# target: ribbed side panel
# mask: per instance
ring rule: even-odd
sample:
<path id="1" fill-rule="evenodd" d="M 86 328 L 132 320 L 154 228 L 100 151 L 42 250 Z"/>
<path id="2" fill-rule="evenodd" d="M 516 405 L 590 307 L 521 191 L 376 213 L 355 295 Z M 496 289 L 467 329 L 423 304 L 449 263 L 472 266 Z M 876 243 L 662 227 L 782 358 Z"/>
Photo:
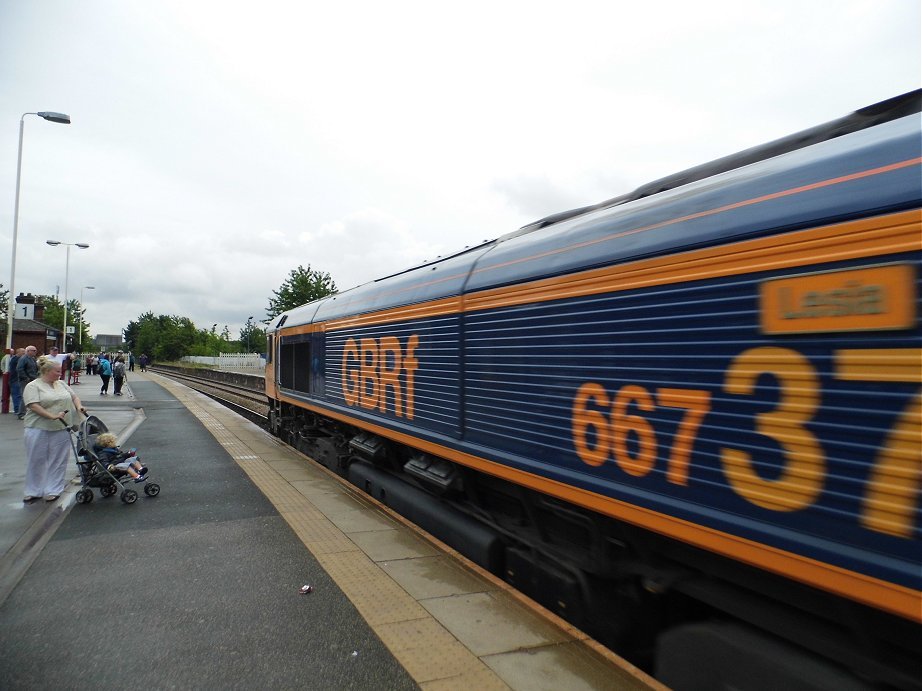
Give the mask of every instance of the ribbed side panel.
<path id="1" fill-rule="evenodd" d="M 461 390 L 459 386 L 459 316 L 454 316 L 331 331 L 326 334 L 326 400 L 349 406 L 357 413 L 373 416 L 387 422 L 402 422 L 451 436 L 459 435 Z M 399 386 L 386 383 L 390 376 Z"/>
<path id="2" fill-rule="evenodd" d="M 919 484 L 913 487 L 911 459 L 900 466 L 899 454 L 918 454 L 919 367 L 920 329 L 840 333 L 765 335 L 759 329 L 759 284 L 775 275 L 761 274 L 503 308 L 466 315 L 466 442 L 497 450 L 512 464 L 585 489 L 814 558 L 918 587 Z M 897 454 L 888 477 L 886 453 Z M 898 258 L 918 263 L 918 256 Z"/>

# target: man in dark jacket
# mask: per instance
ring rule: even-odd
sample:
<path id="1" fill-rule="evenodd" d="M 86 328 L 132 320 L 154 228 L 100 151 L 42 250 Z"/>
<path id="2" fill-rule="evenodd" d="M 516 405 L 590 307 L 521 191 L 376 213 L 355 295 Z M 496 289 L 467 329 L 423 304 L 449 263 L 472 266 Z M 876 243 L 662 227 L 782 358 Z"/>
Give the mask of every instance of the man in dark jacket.
<path id="1" fill-rule="evenodd" d="M 26 385 L 38 377 L 38 367 L 36 359 L 37 351 L 37 347 L 29 345 L 25 350 L 25 354 L 21 356 L 17 364 L 17 374 L 21 392 L 25 389 Z M 18 418 L 23 420 L 25 411 L 24 406 L 21 399 L 17 410 Z"/>

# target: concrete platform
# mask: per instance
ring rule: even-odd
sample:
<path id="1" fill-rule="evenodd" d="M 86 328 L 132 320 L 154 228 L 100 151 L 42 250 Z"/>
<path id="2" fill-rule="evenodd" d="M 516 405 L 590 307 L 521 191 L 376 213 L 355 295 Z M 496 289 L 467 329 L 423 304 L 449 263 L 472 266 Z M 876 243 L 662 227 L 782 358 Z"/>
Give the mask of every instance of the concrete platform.
<path id="1" fill-rule="evenodd" d="M 129 389 L 121 399 L 99 396 L 95 386 L 79 389 L 85 404 L 109 426 L 125 433 L 143 422 L 143 407 L 167 403 L 173 397 L 204 426 L 275 508 L 305 548 L 341 590 L 391 654 L 421 689 L 618 689 L 663 688 L 657 682 L 483 570 L 253 424 L 198 393 L 154 374 L 135 372 L 129 375 Z M 0 604 L 4 578 L 23 539 L 39 547 L 35 532 L 45 536 L 67 517 L 76 485 L 53 507 L 22 507 L 21 496 L 23 458 L 21 425 L 12 415 L 0 416 L 0 542 L 5 554 L 0 572 Z M 134 400 L 130 381 L 154 381 L 171 395 L 157 400 Z"/>

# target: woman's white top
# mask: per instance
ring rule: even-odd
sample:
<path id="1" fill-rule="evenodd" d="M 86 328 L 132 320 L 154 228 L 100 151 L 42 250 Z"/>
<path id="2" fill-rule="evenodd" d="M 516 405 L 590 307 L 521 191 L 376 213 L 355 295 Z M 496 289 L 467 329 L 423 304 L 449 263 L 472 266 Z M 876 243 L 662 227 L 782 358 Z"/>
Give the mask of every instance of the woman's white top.
<path id="1" fill-rule="evenodd" d="M 63 431 L 65 427 L 60 420 L 44 418 L 30 408 L 30 404 L 36 403 L 53 415 L 66 411 L 69 415 L 63 420 L 70 426 L 77 423 L 77 415 L 73 400 L 73 390 L 61 380 L 56 380 L 50 384 L 45 382 L 40 377 L 27 384 L 23 391 L 22 396 L 25 409 L 24 426 L 51 431 Z"/>

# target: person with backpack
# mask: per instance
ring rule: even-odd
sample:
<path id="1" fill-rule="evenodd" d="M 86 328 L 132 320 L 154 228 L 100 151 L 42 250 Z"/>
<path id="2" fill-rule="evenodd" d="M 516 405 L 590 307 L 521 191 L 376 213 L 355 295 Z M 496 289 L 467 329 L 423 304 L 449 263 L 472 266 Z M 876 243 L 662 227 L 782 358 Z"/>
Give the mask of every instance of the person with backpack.
<path id="1" fill-rule="evenodd" d="M 104 353 L 100 355 L 98 365 L 98 371 L 102 381 L 100 395 L 108 395 L 108 390 L 109 382 L 112 375 L 112 369 L 108 354 Z"/>
<path id="2" fill-rule="evenodd" d="M 115 362 L 112 367 L 112 371 L 114 378 L 114 395 L 121 396 L 122 394 L 121 390 L 126 376 L 126 370 L 125 359 L 123 355 L 119 355 L 115 358 Z"/>

